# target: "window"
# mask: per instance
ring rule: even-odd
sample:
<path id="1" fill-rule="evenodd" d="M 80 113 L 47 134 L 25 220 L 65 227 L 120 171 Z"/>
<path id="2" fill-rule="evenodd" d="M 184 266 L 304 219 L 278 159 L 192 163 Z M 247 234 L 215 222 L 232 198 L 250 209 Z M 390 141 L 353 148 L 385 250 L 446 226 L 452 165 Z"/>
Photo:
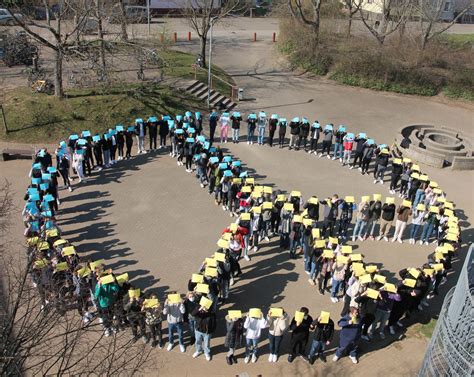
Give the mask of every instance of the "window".
<path id="1" fill-rule="evenodd" d="M 6 11 L 2 10 L 0 10 L 0 16 L 7 16 L 8 15 Z"/>
<path id="2" fill-rule="evenodd" d="M 446 12 L 450 11 L 451 4 L 450 2 L 446 2 L 444 6 L 444 11 Z"/>

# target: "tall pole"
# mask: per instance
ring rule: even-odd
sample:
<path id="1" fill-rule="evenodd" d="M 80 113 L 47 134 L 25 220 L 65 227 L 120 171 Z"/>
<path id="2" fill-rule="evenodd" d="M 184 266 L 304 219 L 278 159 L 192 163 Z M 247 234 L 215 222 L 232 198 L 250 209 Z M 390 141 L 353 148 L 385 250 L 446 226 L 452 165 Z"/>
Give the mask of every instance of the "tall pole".
<path id="1" fill-rule="evenodd" d="M 211 21 L 210 30 L 210 36 L 209 49 L 208 70 L 208 90 L 207 103 L 209 110 L 210 108 L 211 85 L 212 81 L 211 71 L 212 61 L 212 46 L 213 26 L 215 18 L 211 18 L 210 23 Z"/>
<path id="2" fill-rule="evenodd" d="M 152 34 L 151 33 L 151 25 L 150 8 L 150 1 L 152 0 L 147 0 L 147 15 L 148 31 L 148 35 Z"/>

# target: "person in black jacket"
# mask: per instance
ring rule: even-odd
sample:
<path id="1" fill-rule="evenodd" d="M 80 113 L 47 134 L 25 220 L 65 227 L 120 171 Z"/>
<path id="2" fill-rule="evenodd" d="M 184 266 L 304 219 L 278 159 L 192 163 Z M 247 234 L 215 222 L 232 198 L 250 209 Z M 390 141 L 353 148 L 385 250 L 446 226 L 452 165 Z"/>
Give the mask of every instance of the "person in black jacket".
<path id="1" fill-rule="evenodd" d="M 165 148 L 166 146 L 166 142 L 167 136 L 169 133 L 169 128 L 168 121 L 162 117 L 162 118 L 158 123 L 158 127 L 159 127 L 158 131 L 160 136 L 160 149 Z"/>
<path id="2" fill-rule="evenodd" d="M 388 237 L 394 217 L 395 217 L 396 207 L 394 203 L 385 203 L 382 207 L 381 220 L 379 237 L 378 235 L 377 240 L 382 240 L 380 239 L 384 238 L 384 240 L 388 242 L 389 241 Z"/>
<path id="3" fill-rule="evenodd" d="M 277 128 L 278 123 L 279 123 L 277 114 L 272 114 L 271 118 L 269 121 L 269 135 L 268 142 L 271 148 L 273 145 L 273 141 L 275 132 Z"/>
<path id="4" fill-rule="evenodd" d="M 299 141 L 300 129 L 300 123 L 299 118 L 296 117 L 291 121 L 289 125 L 290 129 L 290 137 L 289 148 L 290 150 L 297 147 L 298 139 Z"/>
<path id="5" fill-rule="evenodd" d="M 369 143 L 369 141 L 364 144 L 364 147 L 362 153 L 362 163 L 361 174 L 363 175 L 367 173 L 368 173 L 369 166 L 374 154 L 375 149 L 375 145 L 373 143 Z"/>
<path id="6" fill-rule="evenodd" d="M 358 162 L 359 170 L 362 171 L 362 166 L 361 168 L 363 154 L 363 150 L 365 145 L 366 139 L 367 141 L 365 134 L 358 134 L 354 140 L 354 141 L 356 145 L 354 159 L 352 165 L 351 164 L 350 169 L 354 168 L 357 162 Z"/>
<path id="7" fill-rule="evenodd" d="M 150 150 L 155 150 L 157 147 L 157 140 L 158 126 L 158 122 L 156 117 L 152 117 L 148 120 L 147 124 L 148 128 L 149 140 Z"/>
<path id="8" fill-rule="evenodd" d="M 390 194 L 395 194 L 397 186 L 403 171 L 403 165 L 400 159 L 393 159 L 392 162 L 391 180 L 390 183 Z"/>
<path id="9" fill-rule="evenodd" d="M 195 343 L 196 352 L 192 355 L 194 359 L 199 356 L 202 352 L 204 350 L 205 357 L 207 361 L 211 360 L 210 342 L 212 334 L 215 330 L 216 326 L 216 318 L 215 313 L 209 310 L 204 307 L 199 305 L 191 314 L 196 318 Z"/>
<path id="10" fill-rule="evenodd" d="M 311 131 L 311 140 L 310 149 L 307 153 L 313 153 L 317 156 L 317 147 L 320 136 L 321 128 L 320 124 L 318 120 L 317 120 L 312 124 Z"/>
<path id="11" fill-rule="evenodd" d="M 314 364 L 317 357 L 320 357 L 323 362 L 327 361 L 324 355 L 325 347 L 330 344 L 334 333 L 334 324 L 333 320 L 329 318 L 328 323 L 321 323 L 321 317 L 319 317 L 311 324 L 310 328 L 313 332 L 313 337 L 309 354 L 308 355 L 308 360 L 311 365 Z"/>
<path id="12" fill-rule="evenodd" d="M 379 153 L 377 156 L 377 167 L 375 171 L 375 174 L 374 179 L 375 177 L 374 184 L 378 183 L 379 181 L 382 185 L 384 182 L 384 178 L 385 172 L 387 168 L 389 160 L 389 151 L 385 148 L 383 148 Z"/>
<path id="13" fill-rule="evenodd" d="M 339 219 L 338 235 L 340 239 L 345 240 L 347 239 L 347 234 L 348 228 L 352 220 L 354 207 L 354 203 L 350 202 L 343 201 L 340 206 L 341 210 L 341 213 Z"/>
<path id="14" fill-rule="evenodd" d="M 283 148 L 286 133 L 287 123 L 287 122 L 285 118 L 281 118 L 278 123 L 279 127 L 279 148 Z"/>
<path id="15" fill-rule="evenodd" d="M 123 308 L 127 319 L 131 327 L 133 336 L 133 341 L 139 340 L 140 335 L 145 343 L 147 342 L 145 327 L 144 315 L 142 311 L 142 307 L 143 301 L 141 297 L 131 297 L 130 291 L 131 293 L 134 288 L 130 287 L 129 294 L 124 295 Z M 139 334 L 137 330 L 141 331 Z"/>
<path id="16" fill-rule="evenodd" d="M 297 355 L 304 357 L 305 348 L 309 338 L 309 333 L 311 325 L 313 322 L 313 318 L 309 315 L 309 311 L 307 307 L 302 307 L 299 311 L 305 314 L 301 322 L 297 322 L 295 317 L 293 318 L 290 325 L 291 337 L 291 351 L 288 357 L 288 362 L 292 362 Z"/>
<path id="17" fill-rule="evenodd" d="M 303 119 L 301 123 L 300 138 L 298 139 L 297 150 L 299 150 L 302 142 L 303 142 L 303 148 L 306 150 L 307 139 L 309 135 L 310 131 L 310 125 L 308 119 L 304 118 Z"/>

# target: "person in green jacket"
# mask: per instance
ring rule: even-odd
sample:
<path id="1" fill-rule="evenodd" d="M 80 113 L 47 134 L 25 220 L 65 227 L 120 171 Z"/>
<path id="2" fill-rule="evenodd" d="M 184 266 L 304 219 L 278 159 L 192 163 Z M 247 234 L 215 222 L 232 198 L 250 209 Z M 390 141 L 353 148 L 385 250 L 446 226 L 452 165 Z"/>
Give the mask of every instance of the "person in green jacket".
<path id="1" fill-rule="evenodd" d="M 119 284 L 115 281 L 108 284 L 104 284 L 99 280 L 95 287 L 94 296 L 97 302 L 98 306 L 97 306 L 99 317 L 103 326 L 104 330 L 104 336 L 110 336 L 111 334 L 112 320 L 113 312 L 112 308 L 117 298 L 119 290 Z"/>

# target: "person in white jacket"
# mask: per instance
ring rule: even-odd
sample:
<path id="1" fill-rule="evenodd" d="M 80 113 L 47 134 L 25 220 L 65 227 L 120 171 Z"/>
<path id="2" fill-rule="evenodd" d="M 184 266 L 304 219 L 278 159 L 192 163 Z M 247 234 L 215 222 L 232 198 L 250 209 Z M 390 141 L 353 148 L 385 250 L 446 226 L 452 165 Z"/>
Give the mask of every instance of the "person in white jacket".
<path id="1" fill-rule="evenodd" d="M 246 355 L 244 361 L 246 364 L 251 360 L 254 364 L 257 360 L 258 342 L 260 338 L 262 329 L 267 328 L 267 322 L 261 313 L 260 318 L 254 318 L 249 315 L 247 316 L 244 325 L 245 330 L 246 328 Z"/>

